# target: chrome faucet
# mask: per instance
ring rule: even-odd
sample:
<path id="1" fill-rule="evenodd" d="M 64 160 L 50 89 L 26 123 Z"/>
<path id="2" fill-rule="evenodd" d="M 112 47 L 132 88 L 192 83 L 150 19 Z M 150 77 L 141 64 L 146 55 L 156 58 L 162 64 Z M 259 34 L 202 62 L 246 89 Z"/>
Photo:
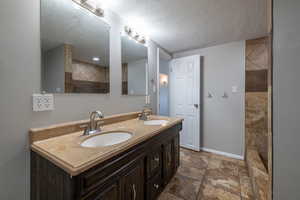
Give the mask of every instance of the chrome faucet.
<path id="1" fill-rule="evenodd" d="M 142 112 L 139 116 L 139 120 L 147 121 L 149 116 L 149 113 L 146 111 L 150 111 L 151 113 L 151 108 L 149 108 L 146 106 L 145 106 L 142 111 Z"/>
<path id="2" fill-rule="evenodd" d="M 86 128 L 83 134 L 84 135 L 88 135 L 97 133 L 101 132 L 101 129 L 100 124 L 104 122 L 102 121 L 97 121 L 96 123 L 96 119 L 100 119 L 104 118 L 104 116 L 101 111 L 95 111 L 91 113 L 90 118 L 90 122 Z"/>

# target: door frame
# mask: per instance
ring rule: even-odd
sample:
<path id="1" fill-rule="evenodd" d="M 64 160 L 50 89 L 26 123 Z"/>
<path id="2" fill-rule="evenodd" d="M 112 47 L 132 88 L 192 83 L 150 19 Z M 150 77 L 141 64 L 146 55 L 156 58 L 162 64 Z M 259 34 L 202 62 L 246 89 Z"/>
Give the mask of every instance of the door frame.
<path id="1" fill-rule="evenodd" d="M 196 60 L 197 59 L 199 70 L 198 78 L 199 90 L 197 93 L 198 95 L 198 109 L 199 107 L 197 114 L 198 121 L 197 123 L 199 135 L 198 138 L 198 145 L 193 147 L 180 144 L 180 146 L 191 149 L 196 151 L 200 151 L 201 149 L 201 138 L 202 140 L 201 134 L 201 130 L 202 130 L 201 126 L 202 114 L 201 116 L 202 106 L 202 102 L 201 98 L 202 92 L 201 94 L 202 88 L 202 83 L 201 85 L 202 79 L 201 81 L 202 75 L 202 64 L 201 59 L 202 59 L 201 55 L 197 54 L 195 55 L 188 56 L 177 58 L 175 58 L 171 60 L 169 68 L 171 69 L 173 66 L 174 61 L 181 59 L 185 59 L 192 58 Z M 171 76 L 171 72 L 169 75 L 169 82 L 170 98 L 172 98 L 171 95 L 171 89 L 172 91 L 171 84 L 172 79 Z M 169 108 L 170 114 L 171 116 L 171 101 L 169 104 Z"/>
<path id="2" fill-rule="evenodd" d="M 160 111 L 160 61 L 161 55 L 164 55 L 168 61 L 172 61 L 172 56 L 167 53 L 167 52 L 162 49 L 158 47 L 157 50 L 157 58 L 156 73 L 157 71 L 156 76 L 156 81 L 157 79 L 156 85 L 157 91 L 156 89 L 157 93 L 157 115 L 159 115 Z M 171 104 L 167 105 L 170 106 L 170 105 Z M 169 65 L 168 68 L 170 67 Z"/>
<path id="3" fill-rule="evenodd" d="M 161 114 L 160 113 L 160 50 L 161 52 L 160 48 L 157 48 L 157 67 L 156 71 L 157 71 L 156 76 L 157 84 L 156 82 L 157 86 L 156 84 L 157 90 L 157 115 Z"/>

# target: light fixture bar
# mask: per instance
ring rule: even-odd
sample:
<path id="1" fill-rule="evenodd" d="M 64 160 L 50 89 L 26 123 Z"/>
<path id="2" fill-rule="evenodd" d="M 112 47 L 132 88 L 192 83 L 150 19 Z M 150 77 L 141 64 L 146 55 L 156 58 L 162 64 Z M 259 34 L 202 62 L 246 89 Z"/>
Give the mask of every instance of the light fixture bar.
<path id="1" fill-rule="evenodd" d="M 128 36 L 129 37 L 137 42 L 142 44 L 145 45 L 146 43 L 146 37 L 139 34 L 131 28 L 129 26 L 125 26 L 124 29 L 124 31 Z"/>
<path id="2" fill-rule="evenodd" d="M 97 16 L 102 17 L 104 17 L 104 10 L 100 8 L 95 7 L 87 2 L 89 1 L 87 0 L 72 0 L 73 2 L 86 9 Z"/>

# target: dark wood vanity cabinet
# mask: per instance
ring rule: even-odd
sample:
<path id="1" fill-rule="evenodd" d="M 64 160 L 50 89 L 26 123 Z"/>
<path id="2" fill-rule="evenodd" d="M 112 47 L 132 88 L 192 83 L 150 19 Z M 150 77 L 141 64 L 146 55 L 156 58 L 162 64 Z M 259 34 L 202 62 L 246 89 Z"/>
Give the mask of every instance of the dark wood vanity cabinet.
<path id="1" fill-rule="evenodd" d="M 174 164 L 175 170 L 177 170 L 180 164 L 180 144 L 179 135 L 175 137 L 173 143 L 174 141 Z"/>
<path id="2" fill-rule="evenodd" d="M 175 174 L 179 165 L 179 133 L 183 127 L 180 123 L 164 131 L 144 142 L 139 144 L 120 154 L 76 176 L 72 177 L 66 172 L 38 154 L 32 151 L 31 154 L 31 200 L 155 200 Z"/>
<path id="3" fill-rule="evenodd" d="M 142 160 L 139 163 L 131 167 L 127 173 L 121 178 L 122 186 L 122 195 L 123 193 L 122 199 L 136 200 L 145 198 L 144 197 L 144 166 Z"/>
<path id="4" fill-rule="evenodd" d="M 170 180 L 172 177 L 175 166 L 174 168 L 174 160 L 175 154 L 173 157 L 173 150 L 172 152 L 173 146 L 173 140 L 171 140 L 169 141 L 163 145 L 163 156 L 164 160 L 163 161 L 164 163 L 163 168 L 164 184 L 167 184 Z"/>
<path id="5" fill-rule="evenodd" d="M 90 196 L 87 198 L 85 199 L 90 200 L 110 200 L 114 199 L 118 200 L 121 199 L 121 195 L 119 183 L 117 182 L 114 183 L 105 187 L 100 190 L 95 192 Z"/>

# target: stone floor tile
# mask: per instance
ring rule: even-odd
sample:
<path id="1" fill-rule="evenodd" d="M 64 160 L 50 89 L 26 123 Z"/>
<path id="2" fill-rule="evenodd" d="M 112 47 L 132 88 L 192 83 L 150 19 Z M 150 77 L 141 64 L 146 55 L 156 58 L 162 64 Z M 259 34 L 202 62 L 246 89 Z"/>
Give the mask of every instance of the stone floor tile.
<path id="1" fill-rule="evenodd" d="M 159 200 L 253 200 L 253 192 L 252 185 L 250 181 L 249 174 L 244 161 L 234 159 L 206 152 L 199 152 L 191 151 L 187 149 L 181 148 L 180 154 L 181 158 L 180 166 L 175 176 L 167 186 L 164 192 L 160 195 Z"/>
<path id="2" fill-rule="evenodd" d="M 220 188 L 217 188 L 211 185 L 207 184 L 203 184 L 201 187 L 198 198 L 197 200 L 241 200 L 241 199 L 240 195 L 235 194 L 228 191 L 224 190 Z"/>
<path id="3" fill-rule="evenodd" d="M 236 194 L 240 194 L 240 181 L 238 176 L 235 176 L 230 173 L 228 173 L 228 171 L 221 168 L 217 169 L 207 169 L 203 183 L 204 185 L 207 184 L 213 186 L 217 188 L 220 188 L 224 190 L 229 191 Z"/>
<path id="4" fill-rule="evenodd" d="M 207 156 L 203 155 L 200 153 L 197 154 L 193 153 L 186 152 L 186 149 L 185 151 L 181 151 L 180 156 L 180 163 L 181 165 L 185 165 L 191 167 L 197 168 L 201 170 L 202 169 L 206 169 L 208 164 L 209 158 Z"/>
<path id="5" fill-rule="evenodd" d="M 239 177 L 239 169 L 243 166 L 238 165 L 234 162 L 226 160 L 215 158 L 217 157 L 211 157 L 208 164 L 208 169 L 222 169 L 223 172 L 227 174 L 228 174 Z"/>
<path id="6" fill-rule="evenodd" d="M 176 174 L 175 176 L 167 186 L 164 192 L 170 193 L 171 194 L 177 197 L 181 198 L 185 200 L 195 200 L 197 199 L 197 195 L 200 188 L 201 182 L 195 179 L 190 178 L 185 176 L 179 175 L 181 174 Z"/>
<path id="7" fill-rule="evenodd" d="M 163 192 L 158 198 L 157 200 L 184 200 L 184 199 L 177 197 L 176 196 L 171 194 L 167 192 Z"/>
<path id="8" fill-rule="evenodd" d="M 241 190 L 241 196 L 243 200 L 250 200 L 254 199 L 252 186 L 250 177 L 245 176 L 241 176 L 240 178 Z"/>
<path id="9" fill-rule="evenodd" d="M 198 180 L 198 181 L 202 182 L 203 177 L 205 173 L 205 170 L 207 169 L 200 169 L 193 167 L 187 166 L 189 165 L 184 164 L 184 163 L 183 161 L 181 166 L 180 166 L 178 170 L 178 174 L 194 179 Z"/>

